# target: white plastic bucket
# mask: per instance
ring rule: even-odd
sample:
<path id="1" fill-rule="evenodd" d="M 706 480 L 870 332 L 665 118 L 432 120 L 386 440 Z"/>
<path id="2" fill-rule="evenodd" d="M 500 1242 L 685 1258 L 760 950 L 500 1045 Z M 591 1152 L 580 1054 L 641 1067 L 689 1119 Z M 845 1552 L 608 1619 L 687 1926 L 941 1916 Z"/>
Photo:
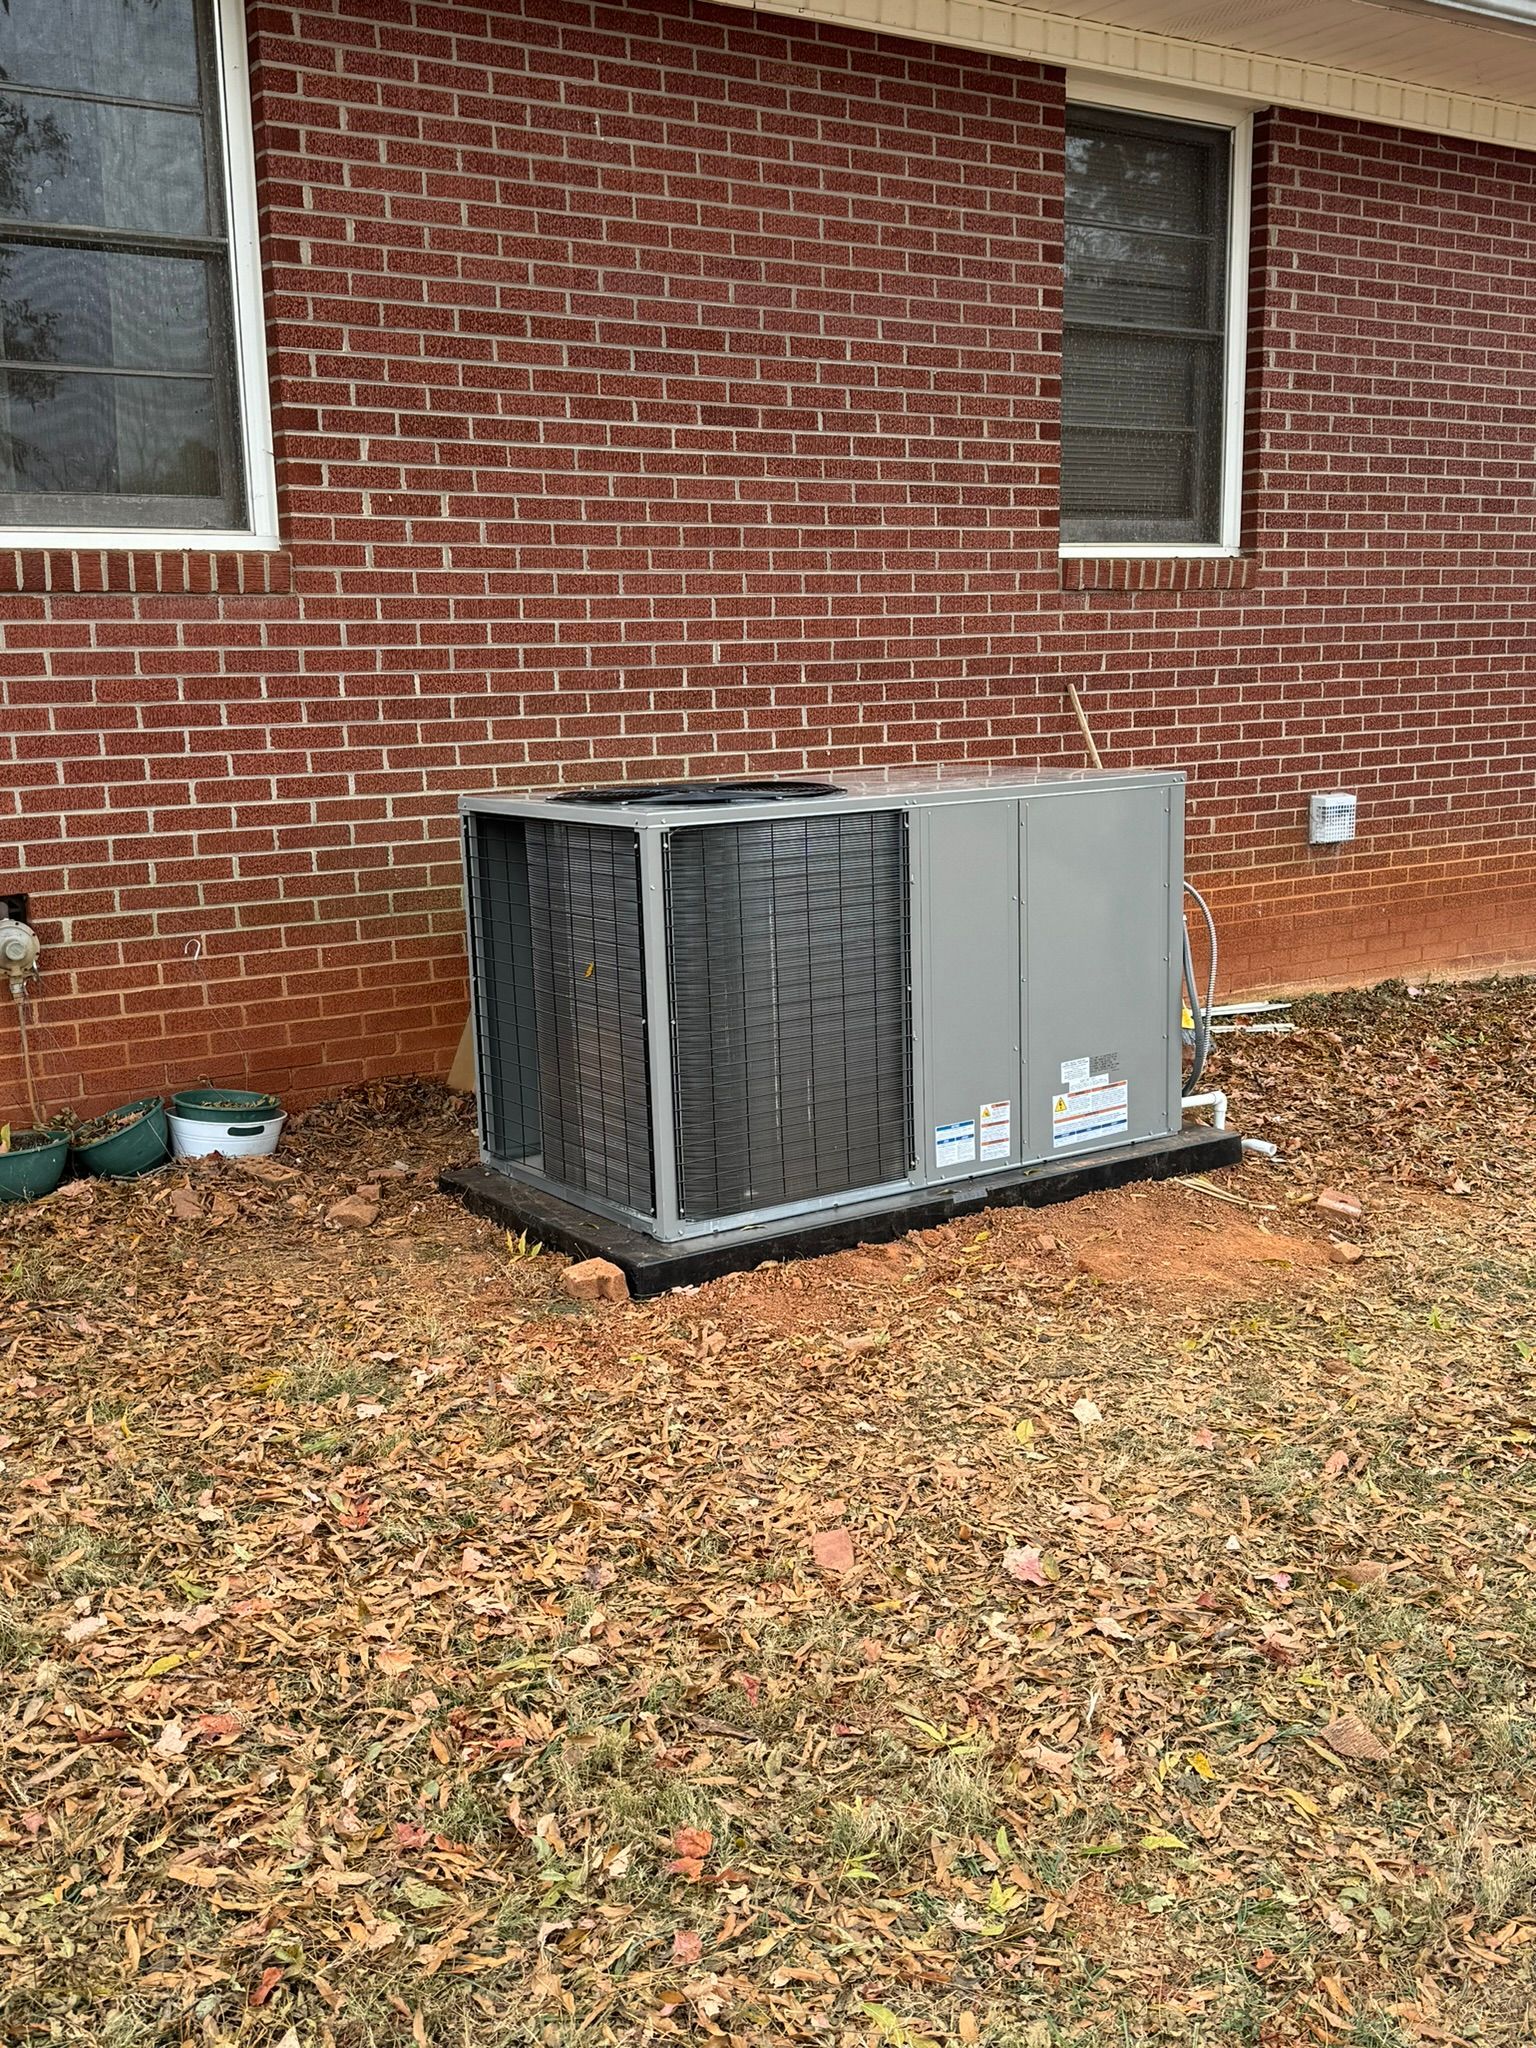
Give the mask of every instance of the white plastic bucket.
<path id="1" fill-rule="evenodd" d="M 227 1123 L 185 1118 L 170 1113 L 168 1117 L 174 1156 L 195 1157 L 217 1153 L 227 1157 L 270 1155 L 276 1151 L 285 1116 L 281 1113 L 264 1121 L 242 1121 L 236 1112 Z"/>

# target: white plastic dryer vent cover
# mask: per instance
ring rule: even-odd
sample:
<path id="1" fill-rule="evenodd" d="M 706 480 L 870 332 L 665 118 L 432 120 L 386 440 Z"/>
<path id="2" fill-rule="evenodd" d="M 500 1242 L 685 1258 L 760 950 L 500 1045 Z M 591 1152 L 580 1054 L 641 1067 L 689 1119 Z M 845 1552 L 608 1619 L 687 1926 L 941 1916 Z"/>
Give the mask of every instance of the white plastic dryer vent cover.
<path id="1" fill-rule="evenodd" d="M 1179 1005 L 1184 777 L 1174 772 L 1085 772 L 998 777 L 616 788 L 462 800 L 482 1160 L 502 1173 L 664 1242 L 717 1239 L 825 1211 L 876 1212 L 896 1198 L 1177 1133 L 1181 1120 Z"/>
<path id="2" fill-rule="evenodd" d="M 1309 801 L 1309 843 L 1316 845 L 1332 845 L 1352 841 L 1356 835 L 1357 800 L 1355 794 L 1342 791 L 1313 792 Z"/>

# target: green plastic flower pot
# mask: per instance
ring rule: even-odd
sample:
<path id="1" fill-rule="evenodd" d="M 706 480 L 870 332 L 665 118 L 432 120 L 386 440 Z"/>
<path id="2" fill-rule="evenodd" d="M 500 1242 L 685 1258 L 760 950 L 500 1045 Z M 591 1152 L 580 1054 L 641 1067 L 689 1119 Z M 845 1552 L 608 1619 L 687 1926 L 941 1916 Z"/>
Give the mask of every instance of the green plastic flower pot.
<path id="1" fill-rule="evenodd" d="M 123 1106 L 81 1127 L 87 1134 L 102 1124 L 109 1126 L 101 1134 L 82 1141 L 77 1131 L 72 1148 L 77 1166 L 92 1176 L 127 1179 L 152 1171 L 167 1162 L 170 1155 L 169 1129 L 163 1105 L 159 1097 L 151 1097 Z M 123 1118 L 133 1118 L 131 1123 L 121 1124 Z"/>
<path id="2" fill-rule="evenodd" d="M 49 1131 L 28 1131 L 13 1135 L 10 1150 L 0 1155 L 0 1202 L 30 1201 L 53 1191 L 62 1178 L 69 1150 L 69 1136 Z"/>
<path id="3" fill-rule="evenodd" d="M 255 1124 L 269 1121 L 280 1113 L 280 1099 L 273 1094 L 225 1088 L 202 1088 L 177 1091 L 172 1098 L 172 1114 L 184 1120 L 228 1125 L 232 1123 Z"/>

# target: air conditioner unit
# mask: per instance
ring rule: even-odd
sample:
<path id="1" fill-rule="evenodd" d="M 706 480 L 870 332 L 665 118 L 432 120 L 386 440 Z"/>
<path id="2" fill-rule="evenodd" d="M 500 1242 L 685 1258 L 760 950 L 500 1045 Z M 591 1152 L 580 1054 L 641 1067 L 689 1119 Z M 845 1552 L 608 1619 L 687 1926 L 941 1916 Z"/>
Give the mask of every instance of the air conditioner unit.
<path id="1" fill-rule="evenodd" d="M 444 1180 L 468 1202 L 565 1249 L 614 1257 L 641 1293 L 774 1255 L 886 1235 L 993 1201 L 1046 1200 L 1133 1177 L 1228 1163 L 1240 1155 L 1232 1134 L 1181 1128 L 1182 774 L 1082 771 L 956 782 L 946 778 L 606 787 L 533 797 L 473 796 L 461 801 L 482 1162 Z"/>

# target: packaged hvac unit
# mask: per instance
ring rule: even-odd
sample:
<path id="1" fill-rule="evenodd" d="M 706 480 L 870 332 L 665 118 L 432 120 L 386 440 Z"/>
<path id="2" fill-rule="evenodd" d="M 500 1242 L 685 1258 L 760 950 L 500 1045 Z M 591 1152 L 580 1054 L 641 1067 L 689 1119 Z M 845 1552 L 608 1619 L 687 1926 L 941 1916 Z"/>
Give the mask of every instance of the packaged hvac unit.
<path id="1" fill-rule="evenodd" d="M 695 784 L 462 800 L 482 1165 L 447 1177 L 455 1192 L 552 1243 L 616 1258 L 641 1293 L 770 1255 L 882 1235 L 994 1200 L 1042 1199 L 1147 1173 L 1227 1162 L 1238 1141 L 1181 1128 L 1182 775 L 1088 771 L 986 781 Z"/>

